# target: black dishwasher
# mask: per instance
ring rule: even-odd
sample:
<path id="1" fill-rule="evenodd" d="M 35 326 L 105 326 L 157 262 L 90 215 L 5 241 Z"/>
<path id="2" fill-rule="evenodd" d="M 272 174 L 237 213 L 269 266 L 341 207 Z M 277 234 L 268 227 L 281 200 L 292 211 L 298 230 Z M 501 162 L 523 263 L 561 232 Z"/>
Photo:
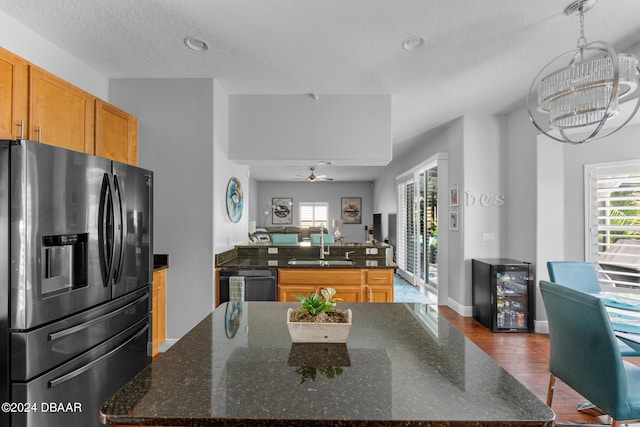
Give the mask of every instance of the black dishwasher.
<path id="1" fill-rule="evenodd" d="M 220 303 L 227 302 L 231 299 L 230 297 L 234 292 L 234 287 L 240 287 L 241 297 L 232 299 L 241 299 L 245 301 L 277 301 L 277 270 L 273 269 L 221 269 L 219 276 L 219 281 Z M 238 295 L 237 288 L 235 294 Z"/>

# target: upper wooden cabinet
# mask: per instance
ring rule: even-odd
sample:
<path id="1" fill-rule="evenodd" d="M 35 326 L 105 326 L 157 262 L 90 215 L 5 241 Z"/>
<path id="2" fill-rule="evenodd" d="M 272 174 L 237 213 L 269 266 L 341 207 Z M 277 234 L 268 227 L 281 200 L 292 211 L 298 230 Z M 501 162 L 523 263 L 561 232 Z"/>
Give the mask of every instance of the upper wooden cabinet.
<path id="1" fill-rule="evenodd" d="M 137 118 L 97 98 L 85 91 L 5 50 L 0 47 L 0 139 L 29 139 L 56 146 L 99 156 L 134 165 L 138 164 L 138 123 Z"/>
<path id="2" fill-rule="evenodd" d="M 0 48 L 0 138 L 5 139 L 11 139 L 26 138 L 27 134 L 28 118 L 28 62 L 6 50 Z"/>
<path id="3" fill-rule="evenodd" d="M 94 154 L 94 115 L 96 98 L 73 85 L 33 65 L 30 68 L 30 101 L 29 105 L 30 119 L 28 138 L 45 143 L 77 151 Z"/>
<path id="4" fill-rule="evenodd" d="M 137 165 L 137 118 L 97 98 L 96 103 L 96 111 L 95 154 L 99 156 L 108 158 L 117 161 L 134 165 Z"/>

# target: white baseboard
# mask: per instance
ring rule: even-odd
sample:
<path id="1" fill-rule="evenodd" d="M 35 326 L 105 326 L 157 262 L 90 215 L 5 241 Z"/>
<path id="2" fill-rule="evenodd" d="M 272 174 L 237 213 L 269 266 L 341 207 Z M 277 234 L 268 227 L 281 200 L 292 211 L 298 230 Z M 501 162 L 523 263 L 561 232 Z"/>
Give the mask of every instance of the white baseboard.
<path id="1" fill-rule="evenodd" d="M 179 340 L 175 339 L 166 339 L 164 343 L 160 344 L 158 350 L 160 353 L 164 353 L 166 351 Z"/>
<path id="2" fill-rule="evenodd" d="M 548 321 L 536 321 L 538 320 L 534 321 L 534 331 L 535 333 L 548 334 L 549 332 Z"/>
<path id="3" fill-rule="evenodd" d="M 473 315 L 473 307 L 471 306 L 464 306 L 459 303 L 456 301 L 448 297 L 447 306 L 452 309 L 457 313 L 464 317 L 472 317 Z"/>

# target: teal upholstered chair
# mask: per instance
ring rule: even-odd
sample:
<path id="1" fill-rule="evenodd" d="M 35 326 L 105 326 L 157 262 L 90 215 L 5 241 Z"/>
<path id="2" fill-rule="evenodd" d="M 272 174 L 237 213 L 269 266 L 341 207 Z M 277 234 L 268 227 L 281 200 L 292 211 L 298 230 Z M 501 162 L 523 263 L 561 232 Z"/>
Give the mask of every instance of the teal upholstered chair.
<path id="1" fill-rule="evenodd" d="M 599 293 L 601 290 L 594 264 L 589 262 L 571 261 L 548 261 L 547 265 L 550 281 L 556 283 L 563 284 L 577 290 L 588 293 Z"/>
<path id="2" fill-rule="evenodd" d="M 547 268 L 551 282 L 561 284 L 585 293 L 596 294 L 600 293 L 601 289 L 594 264 L 590 262 L 572 261 L 548 261 Z M 618 343 L 622 356 L 639 356 L 639 354 L 626 344 L 619 340 Z"/>
<path id="3" fill-rule="evenodd" d="M 271 236 L 272 244 L 276 245 L 279 244 L 294 244 L 298 243 L 298 235 L 294 233 L 289 233 L 285 234 L 274 234 Z"/>
<path id="4" fill-rule="evenodd" d="M 561 380 L 590 401 L 612 418 L 614 427 L 624 423 L 640 421 L 640 368 L 623 360 L 618 349 L 617 341 L 602 300 L 595 296 L 555 283 L 540 280 L 540 287 L 548 319 L 550 344 L 550 379 L 546 405 L 552 406 L 553 388 L 556 378 Z"/>
<path id="5" fill-rule="evenodd" d="M 312 245 L 319 245 L 320 243 L 320 233 L 315 234 L 314 232 L 314 234 L 310 234 L 310 241 Z M 325 245 L 332 244 L 333 244 L 335 240 L 333 235 L 325 233 L 323 237 L 324 243 Z"/>

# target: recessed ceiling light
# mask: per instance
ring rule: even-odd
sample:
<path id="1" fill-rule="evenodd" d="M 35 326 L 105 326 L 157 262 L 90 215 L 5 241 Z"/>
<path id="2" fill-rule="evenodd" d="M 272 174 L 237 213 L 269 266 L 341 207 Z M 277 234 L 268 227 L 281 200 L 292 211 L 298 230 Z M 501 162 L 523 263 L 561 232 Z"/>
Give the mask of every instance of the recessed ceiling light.
<path id="1" fill-rule="evenodd" d="M 202 52 L 206 51 L 208 50 L 208 46 L 206 42 L 200 39 L 195 37 L 189 36 L 184 39 L 184 42 L 187 47 L 195 51 Z"/>
<path id="2" fill-rule="evenodd" d="M 324 160 L 320 160 L 322 161 L 317 161 L 317 165 L 332 165 L 332 162 L 330 161 Z"/>
<path id="3" fill-rule="evenodd" d="M 419 36 L 413 36 L 404 40 L 402 44 L 402 48 L 408 51 L 410 51 L 418 49 L 424 46 L 425 42 L 425 39 Z"/>

